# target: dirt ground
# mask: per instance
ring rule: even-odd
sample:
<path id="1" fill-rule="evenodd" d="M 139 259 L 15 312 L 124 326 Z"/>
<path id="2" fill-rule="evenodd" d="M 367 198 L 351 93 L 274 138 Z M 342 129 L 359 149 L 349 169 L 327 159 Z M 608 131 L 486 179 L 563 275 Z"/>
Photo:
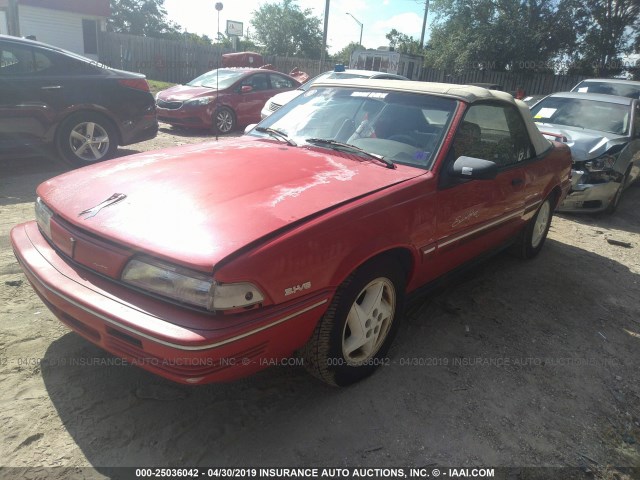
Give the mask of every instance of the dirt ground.
<path id="1" fill-rule="evenodd" d="M 314 380 L 300 367 L 276 367 L 234 383 L 189 387 L 171 383 L 135 367 L 118 365 L 114 358 L 68 330 L 44 307 L 21 273 L 10 248 L 8 233 L 14 224 L 33 218 L 34 189 L 40 182 L 65 170 L 48 158 L 0 159 L 0 429 L 0 467 L 33 467 L 48 478 L 70 478 L 70 472 L 47 467 L 91 467 L 96 470 L 73 470 L 81 476 L 103 478 L 111 466 L 363 466 L 382 467 L 405 466 L 574 466 L 592 471 L 596 478 L 633 478 L 633 472 L 617 476 L 616 467 L 640 467 L 640 185 L 628 189 L 615 216 L 555 216 L 544 251 L 534 261 L 521 261 L 504 252 L 458 280 L 410 306 L 391 353 L 392 362 L 365 381 L 346 389 L 333 389 Z M 210 139 L 211 135 L 190 134 L 165 128 L 157 139 L 120 150 L 124 154 Z M 0 478 L 15 478 L 23 470 L 0 469 Z M 612 239 L 629 245 L 610 244 Z"/>

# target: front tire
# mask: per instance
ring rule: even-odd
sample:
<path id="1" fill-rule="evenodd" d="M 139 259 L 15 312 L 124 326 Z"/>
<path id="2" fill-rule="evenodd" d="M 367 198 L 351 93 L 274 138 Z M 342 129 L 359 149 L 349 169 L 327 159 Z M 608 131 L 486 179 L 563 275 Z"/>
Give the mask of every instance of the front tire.
<path id="1" fill-rule="evenodd" d="M 304 359 L 305 366 L 310 373 L 324 382 L 334 386 L 347 386 L 368 377 L 380 366 L 388 363 L 385 356 L 397 332 L 404 303 L 405 273 L 396 262 L 386 259 L 369 262 L 348 277 L 338 289 L 330 306 L 319 322 L 310 339 L 301 352 Z"/>
<path id="2" fill-rule="evenodd" d="M 523 231 L 516 245 L 518 254 L 521 258 L 528 259 L 533 258 L 538 255 L 542 248 L 546 239 L 550 226 L 555 205 L 555 196 L 551 195 L 546 198 L 538 209 L 535 216 L 529 222 Z"/>
<path id="3" fill-rule="evenodd" d="M 214 112 L 213 119 L 213 125 L 214 131 L 220 134 L 225 134 L 230 132 L 236 128 L 236 120 L 234 112 L 230 108 L 226 107 L 220 107 Z"/>
<path id="4" fill-rule="evenodd" d="M 58 150 L 63 159 L 75 166 L 84 166 L 108 159 L 113 155 L 117 148 L 117 135 L 110 121 L 102 115 L 94 112 L 80 112 L 70 116 L 62 122 L 57 137 Z"/>
<path id="5" fill-rule="evenodd" d="M 630 171 L 630 167 L 623 177 L 617 190 L 606 209 L 606 213 L 613 214 L 617 209 L 620 202 L 627 183 Z"/>

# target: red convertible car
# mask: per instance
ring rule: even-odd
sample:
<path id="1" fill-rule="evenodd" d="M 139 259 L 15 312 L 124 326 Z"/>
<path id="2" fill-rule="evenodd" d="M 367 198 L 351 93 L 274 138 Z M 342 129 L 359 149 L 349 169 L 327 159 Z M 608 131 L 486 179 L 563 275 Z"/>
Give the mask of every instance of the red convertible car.
<path id="1" fill-rule="evenodd" d="M 348 385 L 371 374 L 379 365 L 388 363 L 386 354 L 401 321 L 404 297 L 486 255 L 510 245 L 523 257 L 534 257 L 543 246 L 554 210 L 570 188 L 571 155 L 568 146 L 546 140 L 538 131 L 526 105 L 503 92 L 448 84 L 355 79 L 320 82 L 274 113 L 242 138 L 140 154 L 67 173 L 39 185 L 35 221 L 15 226 L 10 236 L 17 259 L 39 296 L 60 320 L 91 342 L 132 363 L 174 381 L 193 384 L 235 379 L 288 359 L 297 351 L 309 371 L 331 385 Z"/>

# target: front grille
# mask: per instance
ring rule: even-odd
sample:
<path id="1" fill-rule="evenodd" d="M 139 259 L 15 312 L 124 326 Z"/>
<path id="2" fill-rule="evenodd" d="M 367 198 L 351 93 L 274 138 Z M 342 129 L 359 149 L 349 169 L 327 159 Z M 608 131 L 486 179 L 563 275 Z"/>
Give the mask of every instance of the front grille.
<path id="1" fill-rule="evenodd" d="M 183 102 L 177 101 L 172 101 L 170 102 L 159 99 L 157 101 L 157 107 L 171 110 L 175 110 L 181 108 L 183 104 Z"/>
<path id="2" fill-rule="evenodd" d="M 269 110 L 272 111 L 277 111 L 281 106 L 281 105 L 271 102 L 269 106 Z"/>
<path id="3" fill-rule="evenodd" d="M 583 208 L 588 209 L 593 209 L 602 208 L 602 201 L 598 200 L 591 200 L 589 201 L 584 201 L 582 205 Z"/>

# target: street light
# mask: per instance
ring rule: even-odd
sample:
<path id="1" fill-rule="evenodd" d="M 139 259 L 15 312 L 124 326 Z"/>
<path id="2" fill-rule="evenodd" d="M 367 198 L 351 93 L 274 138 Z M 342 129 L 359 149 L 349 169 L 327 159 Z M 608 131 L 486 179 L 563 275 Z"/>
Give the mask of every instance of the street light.
<path id="1" fill-rule="evenodd" d="M 348 12 L 345 13 L 350 16 L 359 24 L 360 28 L 360 38 L 359 45 L 362 46 L 362 38 L 363 28 L 363 24 L 350 13 Z"/>

